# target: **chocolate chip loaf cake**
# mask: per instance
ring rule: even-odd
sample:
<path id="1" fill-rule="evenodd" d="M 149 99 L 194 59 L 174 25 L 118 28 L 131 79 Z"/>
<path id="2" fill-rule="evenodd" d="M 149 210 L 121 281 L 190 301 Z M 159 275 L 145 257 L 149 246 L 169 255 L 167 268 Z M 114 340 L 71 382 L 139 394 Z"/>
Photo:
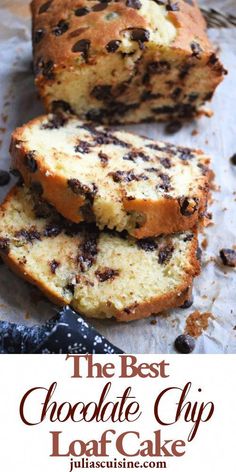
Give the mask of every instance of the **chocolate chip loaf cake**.
<path id="1" fill-rule="evenodd" d="M 137 238 L 142 238 L 181 231 L 194 227 L 204 214 L 207 202 L 209 171 L 208 165 L 209 159 L 201 152 L 158 142 L 123 131 L 109 131 L 101 126 L 95 127 L 65 115 L 49 115 L 35 119 L 13 133 L 11 148 L 12 164 L 22 175 L 27 186 L 37 187 L 39 193 L 65 217 L 77 223 L 81 221 L 95 221 L 100 229 L 106 227 L 120 231 L 126 230 Z"/>
<path id="2" fill-rule="evenodd" d="M 143 121 L 165 120 L 174 118 L 187 119 L 194 117 L 199 112 L 202 105 L 211 98 L 217 85 L 222 81 L 225 71 L 207 37 L 205 22 L 195 0 L 32 0 L 34 65 L 37 86 L 48 112 L 60 109 L 72 111 L 84 119 L 105 123 L 135 123 Z"/>
<path id="3" fill-rule="evenodd" d="M 14 187 L 0 208 L 0 254 L 7 264 L 21 276 L 41 289 L 50 299 L 59 304 L 69 304 L 87 317 L 106 318 L 114 317 L 122 322 L 142 318 L 164 310 L 182 305 L 188 297 L 188 292 L 195 276 L 199 274 L 199 263 L 197 257 L 197 236 L 191 231 L 180 234 L 152 239 L 136 240 L 127 235 L 108 231 L 99 232 L 95 227 L 83 224 L 73 224 L 64 219 L 49 206 L 42 202 L 24 187 Z"/>

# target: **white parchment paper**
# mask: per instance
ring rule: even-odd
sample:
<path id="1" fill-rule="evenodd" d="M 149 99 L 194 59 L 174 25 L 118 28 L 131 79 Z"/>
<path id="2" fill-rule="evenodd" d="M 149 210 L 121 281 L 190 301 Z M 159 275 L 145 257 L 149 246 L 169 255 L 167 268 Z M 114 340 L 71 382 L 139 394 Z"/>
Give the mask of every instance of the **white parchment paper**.
<path id="1" fill-rule="evenodd" d="M 185 126 L 176 135 L 166 136 L 163 124 L 151 124 L 127 128 L 154 138 L 167 140 L 173 143 L 202 149 L 212 157 L 212 165 L 216 175 L 216 183 L 221 189 L 213 194 L 214 200 L 211 208 L 214 224 L 205 231 L 209 246 L 203 253 L 203 273 L 194 281 L 194 305 L 187 310 L 176 310 L 156 318 L 157 324 L 151 325 L 151 319 L 123 324 L 118 324 L 112 321 L 92 321 L 98 330 L 126 352 L 141 353 L 174 353 L 173 343 L 176 337 L 183 332 L 187 316 L 195 310 L 202 312 L 211 312 L 215 318 L 210 320 L 208 328 L 197 341 L 195 353 L 236 353 L 236 297 L 236 269 L 228 269 L 221 264 L 218 256 L 220 248 L 236 248 L 236 166 L 232 166 L 229 159 L 236 151 L 236 28 L 209 29 L 209 33 L 212 40 L 219 49 L 222 60 L 229 73 L 224 82 L 218 89 L 211 106 L 215 115 L 210 119 L 206 117 Z M 38 99 L 33 80 L 32 67 L 29 2 L 21 0 L 16 1 L 0 0 L 0 7 L 0 151 L 0 169 L 9 169 L 9 149 L 10 134 L 14 128 L 43 112 L 43 108 Z M 0 265 L 0 318 L 30 324 L 39 323 L 52 315 L 52 305 L 41 297 L 38 291 L 11 273 L 5 266 Z M 212 7 L 236 15 L 236 7 L 235 0 L 201 2 L 205 6 Z M 0 188 L 0 200 L 1 202 L 8 188 Z M 198 132 L 192 135 L 193 129 Z"/>

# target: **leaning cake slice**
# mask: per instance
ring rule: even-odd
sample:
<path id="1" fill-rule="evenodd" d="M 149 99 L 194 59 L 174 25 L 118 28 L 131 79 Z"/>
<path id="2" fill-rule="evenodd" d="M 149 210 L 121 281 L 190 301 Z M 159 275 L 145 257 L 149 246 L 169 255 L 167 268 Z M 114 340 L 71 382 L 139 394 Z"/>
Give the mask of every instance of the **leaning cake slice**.
<path id="1" fill-rule="evenodd" d="M 49 206 L 41 201 L 25 187 L 14 187 L 0 208 L 0 254 L 7 264 L 21 276 L 38 287 L 51 299 L 60 305 L 69 304 L 76 310 L 87 317 L 106 318 L 114 317 L 122 322 L 147 317 L 152 314 L 182 305 L 188 298 L 193 279 L 199 272 L 200 268 L 197 256 L 197 238 L 195 233 L 191 231 L 171 236 L 140 240 L 136 240 L 126 234 L 107 231 L 99 232 L 94 226 L 83 224 L 73 224 L 64 219 Z"/>
<path id="2" fill-rule="evenodd" d="M 155 141 L 123 131 L 109 131 L 102 126 L 94 127 L 75 118 L 62 115 L 49 115 L 37 118 L 13 133 L 11 146 L 12 164 L 22 175 L 27 186 L 37 187 L 39 193 L 65 217 L 76 223 L 83 221 L 95 221 L 100 230 L 106 227 L 120 231 L 125 230 L 138 239 L 187 230 L 195 226 L 204 215 L 206 209 L 209 178 L 208 158 L 201 152 Z"/>

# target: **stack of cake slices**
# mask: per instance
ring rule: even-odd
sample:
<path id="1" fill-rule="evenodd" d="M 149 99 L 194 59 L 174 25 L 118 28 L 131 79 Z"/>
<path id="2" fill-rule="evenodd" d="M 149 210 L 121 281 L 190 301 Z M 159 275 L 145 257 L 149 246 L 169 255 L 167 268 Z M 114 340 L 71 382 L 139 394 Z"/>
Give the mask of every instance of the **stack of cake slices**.
<path id="1" fill-rule="evenodd" d="M 21 276 L 41 289 L 51 299 L 59 305 L 68 304 L 87 317 L 106 318 L 113 317 L 120 321 L 127 321 L 143 318 L 173 308 L 186 305 L 191 294 L 193 279 L 201 272 L 198 251 L 197 227 L 203 223 L 206 213 L 210 173 L 209 158 L 199 151 L 158 142 L 123 131 L 112 131 L 101 126 L 95 126 L 71 116 L 60 114 L 40 117 L 13 132 L 11 147 L 12 166 L 21 176 L 19 183 L 8 195 L 0 209 L 0 254 L 7 264 Z"/>

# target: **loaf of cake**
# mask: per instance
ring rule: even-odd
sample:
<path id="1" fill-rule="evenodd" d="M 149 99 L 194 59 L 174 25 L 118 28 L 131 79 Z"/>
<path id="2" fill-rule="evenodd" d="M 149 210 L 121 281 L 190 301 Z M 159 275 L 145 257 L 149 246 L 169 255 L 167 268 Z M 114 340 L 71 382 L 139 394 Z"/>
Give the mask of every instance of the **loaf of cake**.
<path id="1" fill-rule="evenodd" d="M 154 141 L 123 131 L 109 131 L 101 126 L 95 127 L 67 115 L 49 115 L 37 118 L 13 133 L 11 146 L 12 164 L 22 175 L 28 187 L 36 186 L 40 195 L 56 208 L 62 215 L 73 222 L 94 221 L 100 229 L 106 227 L 120 231 L 126 230 L 136 238 L 150 237 L 162 234 L 167 234 L 192 228 L 203 217 L 207 202 L 209 171 L 208 164 L 209 160 L 202 152 Z"/>
<path id="2" fill-rule="evenodd" d="M 203 104 L 212 98 L 214 91 L 226 72 L 218 58 L 212 45 L 208 39 L 205 22 L 195 0 L 50 0 L 32 0 L 34 67 L 37 87 L 47 109 L 54 112 L 58 109 L 75 112 L 81 118 L 103 123 L 132 123 L 176 119 L 189 119 L 200 113 Z"/>
<path id="3" fill-rule="evenodd" d="M 65 220 L 48 205 L 38 199 L 37 195 L 22 187 L 17 186 L 12 190 L 0 208 L 0 255 L 11 268 L 27 280 L 38 287 L 51 299 L 59 305 L 69 304 L 86 317 L 107 318 L 115 317 L 119 321 L 127 321 L 142 318 L 183 304 L 188 298 L 193 279 L 199 272 L 200 267 L 197 257 L 197 235 L 191 231 L 170 236 L 137 240 L 126 234 L 105 230 L 101 232 L 94 226 L 83 223 L 78 225 Z"/>

